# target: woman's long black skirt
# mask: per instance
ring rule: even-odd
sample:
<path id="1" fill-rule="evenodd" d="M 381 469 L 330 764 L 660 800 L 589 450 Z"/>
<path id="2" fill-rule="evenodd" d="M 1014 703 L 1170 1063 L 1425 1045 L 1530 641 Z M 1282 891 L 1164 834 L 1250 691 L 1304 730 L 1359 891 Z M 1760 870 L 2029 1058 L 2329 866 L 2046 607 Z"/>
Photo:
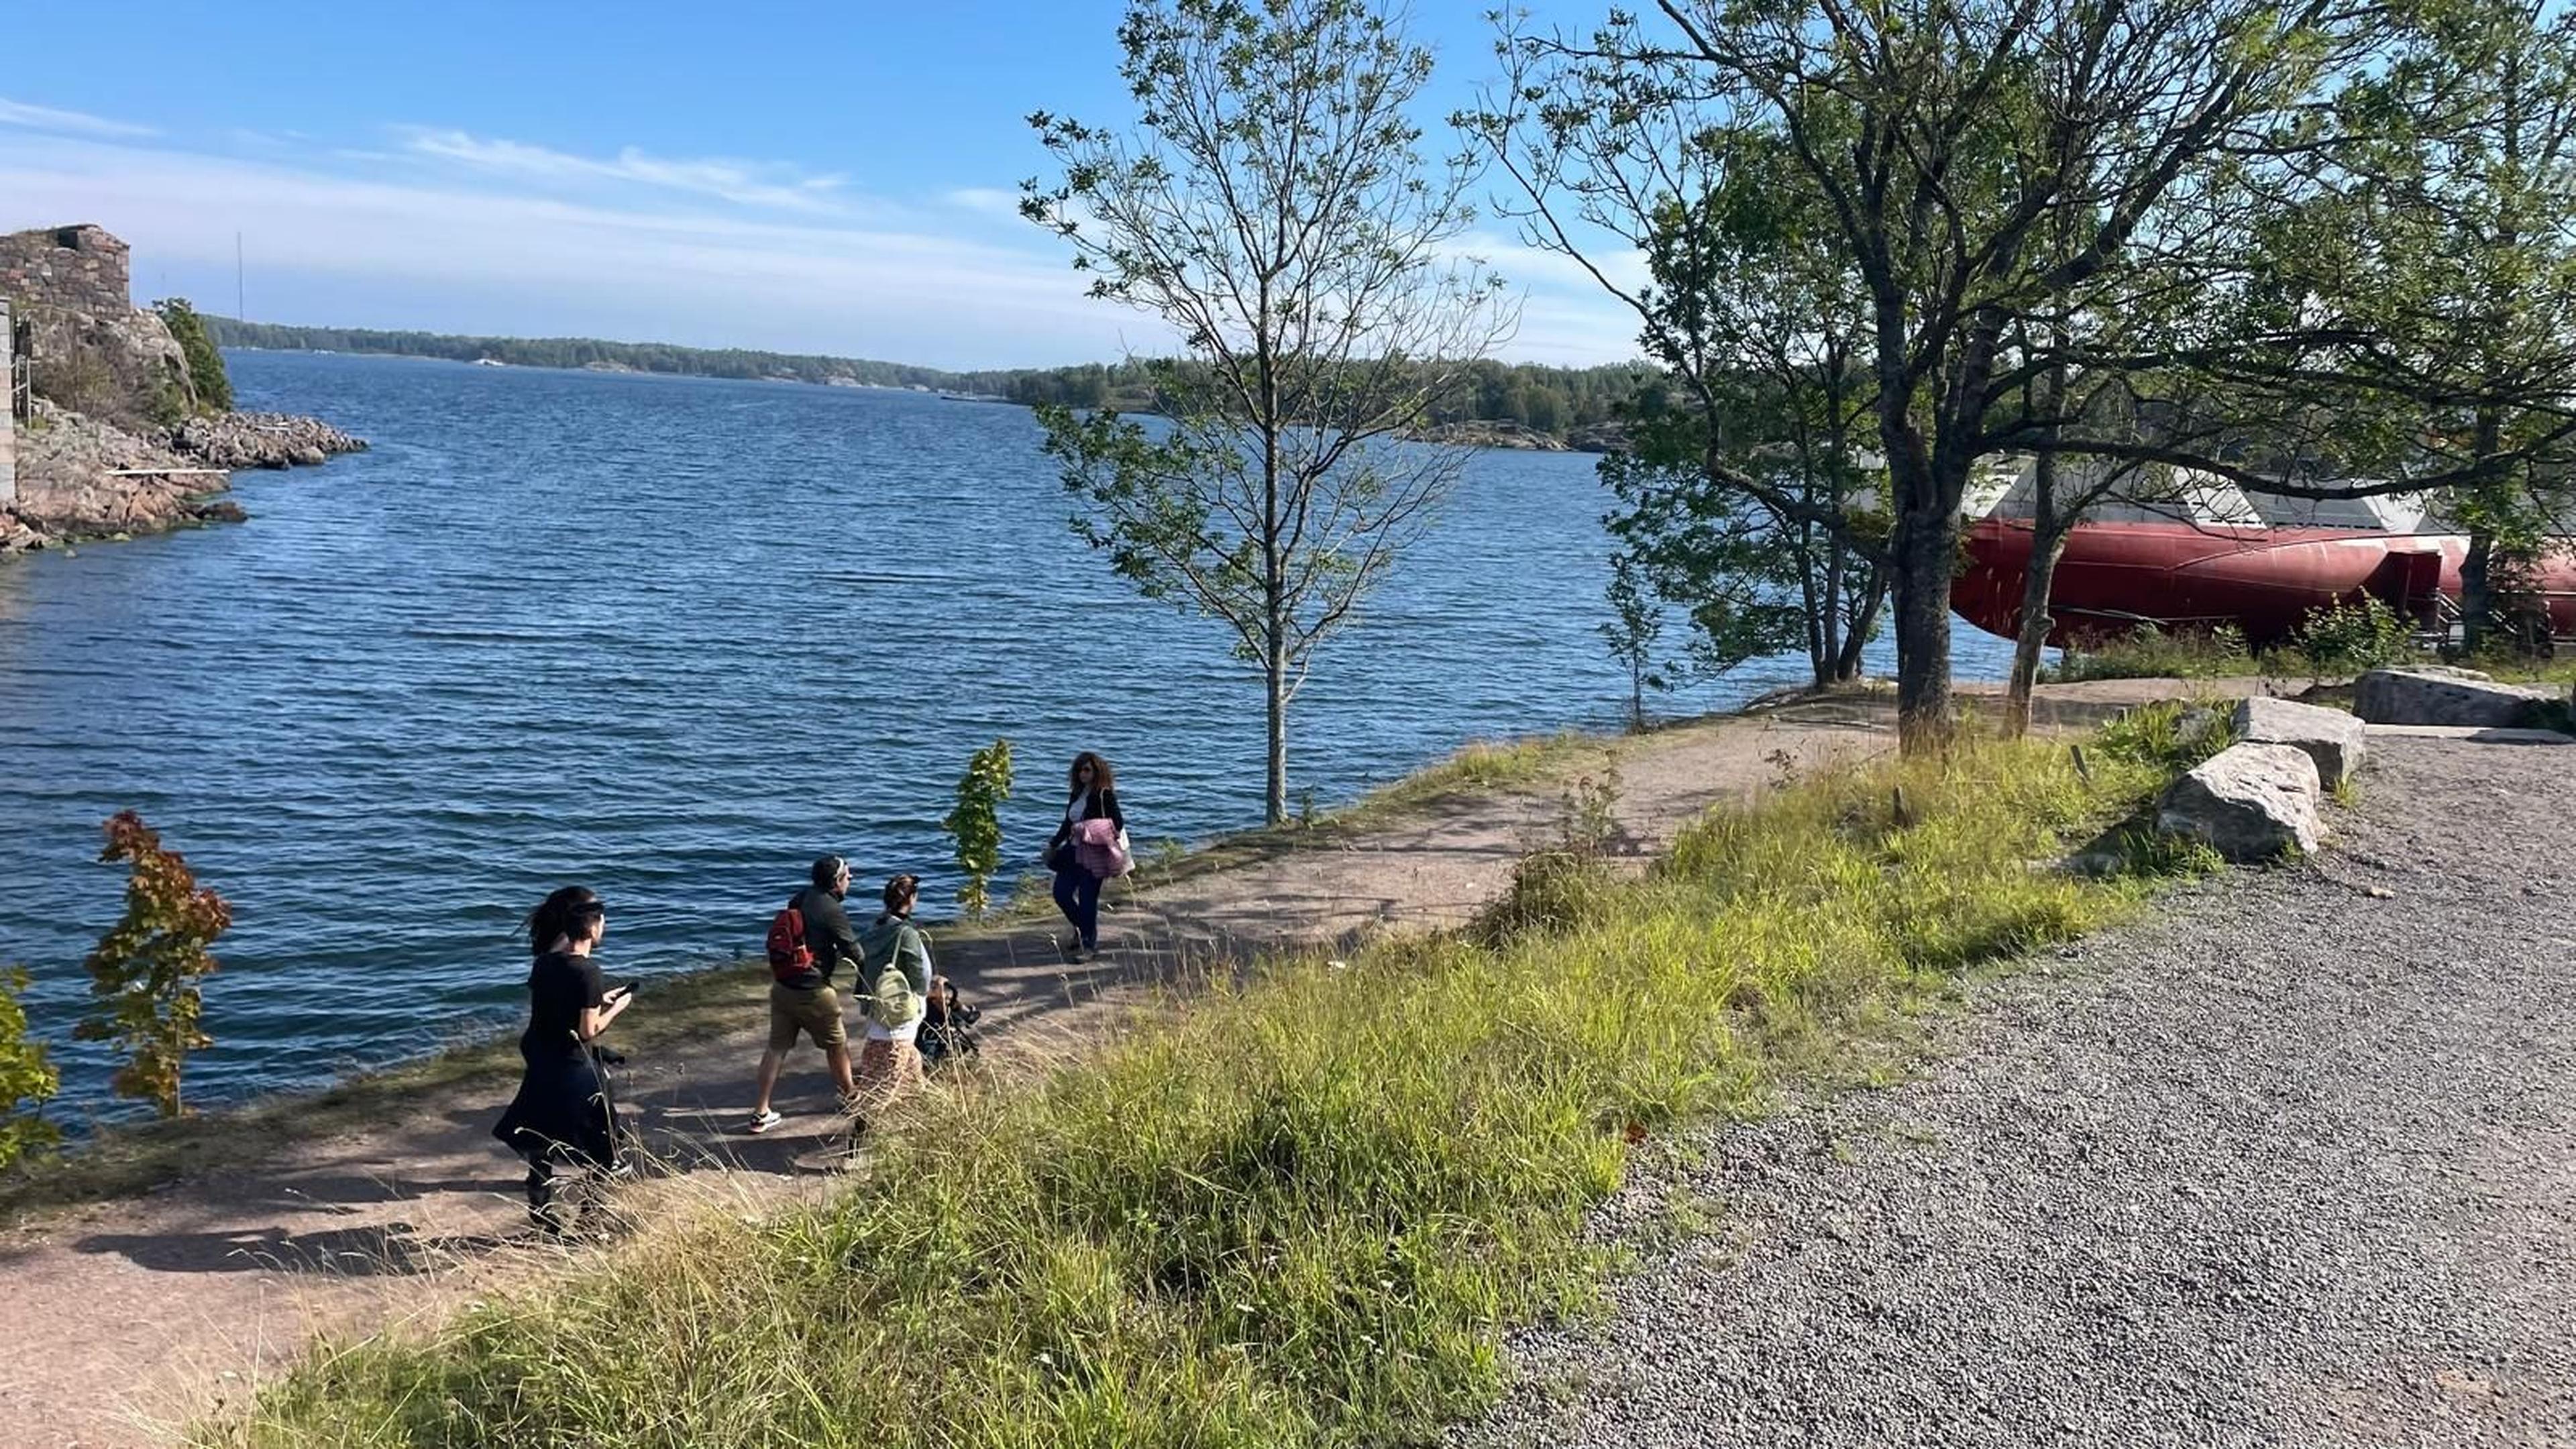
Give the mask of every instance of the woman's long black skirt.
<path id="1" fill-rule="evenodd" d="M 496 1125 L 492 1135 L 536 1165 L 541 1163 L 560 1168 L 609 1169 L 619 1158 L 618 1120 L 608 1072 L 586 1051 L 527 1061 L 519 1091 Z"/>

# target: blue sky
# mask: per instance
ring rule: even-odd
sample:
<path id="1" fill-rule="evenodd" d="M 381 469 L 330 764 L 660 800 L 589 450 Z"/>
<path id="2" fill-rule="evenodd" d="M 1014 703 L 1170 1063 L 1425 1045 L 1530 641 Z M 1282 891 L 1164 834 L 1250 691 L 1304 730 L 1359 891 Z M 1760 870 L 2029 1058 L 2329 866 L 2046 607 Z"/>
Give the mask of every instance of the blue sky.
<path id="1" fill-rule="evenodd" d="M 1157 350 L 1167 335 L 1147 316 L 1085 300 L 1065 255 L 1013 212 L 1017 182 L 1046 168 L 1024 119 L 1035 108 L 1122 123 L 1132 112 L 1116 73 L 1114 2 L 735 4 L 103 3 L 17 7 L 1 31 L 0 230 L 92 220 L 132 242 L 139 299 L 182 293 L 210 311 L 233 311 L 235 232 L 248 256 L 247 313 L 258 320 L 525 335 L 573 334 L 857 355 L 948 366 L 1043 365 Z M 1563 260 L 1526 252 L 1498 225 L 1473 241 L 1528 297 L 1509 357 L 1576 364 L 1627 358 L 1635 328 Z M 1440 57 L 1433 104 L 1444 114 L 1494 72 L 1482 0 L 1418 0 L 1414 30 Z"/>

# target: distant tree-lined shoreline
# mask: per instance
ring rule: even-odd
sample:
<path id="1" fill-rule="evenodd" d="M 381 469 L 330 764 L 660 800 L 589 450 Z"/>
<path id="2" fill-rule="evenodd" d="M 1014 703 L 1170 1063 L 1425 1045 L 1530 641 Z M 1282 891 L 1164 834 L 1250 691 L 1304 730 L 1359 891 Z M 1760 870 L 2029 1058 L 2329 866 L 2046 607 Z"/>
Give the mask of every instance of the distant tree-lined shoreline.
<path id="1" fill-rule="evenodd" d="M 1155 407 L 1146 360 L 1040 368 L 952 371 L 885 361 L 743 349 L 714 349 L 584 338 L 513 338 L 241 322 L 205 314 L 202 319 L 219 346 L 423 357 L 473 363 L 484 358 L 510 365 L 949 391 L 997 396 L 1020 404 L 1149 411 Z M 1437 410 L 1433 422 L 1506 421 L 1551 436 L 1606 421 L 1635 393 L 1644 364 L 1568 368 L 1486 361 L 1469 368 L 1474 383 Z"/>

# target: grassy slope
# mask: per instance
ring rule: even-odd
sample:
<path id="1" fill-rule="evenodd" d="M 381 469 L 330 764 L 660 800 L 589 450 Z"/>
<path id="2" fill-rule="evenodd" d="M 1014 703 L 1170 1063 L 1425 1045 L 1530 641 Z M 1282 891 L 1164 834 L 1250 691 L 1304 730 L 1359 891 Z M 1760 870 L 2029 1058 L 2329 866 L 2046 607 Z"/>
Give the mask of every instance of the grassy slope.
<path id="1" fill-rule="evenodd" d="M 2099 926 L 2134 904 L 2144 887 L 2032 868 L 2129 813 L 2167 778 L 2152 721 L 2096 751 L 2089 780 L 2047 745 L 1968 747 L 1944 767 L 1894 764 L 1816 781 L 1694 826 L 1648 879 L 1616 882 L 1580 858 L 1540 858 L 1481 933 L 1381 945 L 1341 965 L 1279 962 L 1243 988 L 1215 991 L 1039 1085 L 934 1097 L 887 1131 L 870 1171 L 830 1204 L 751 1228 L 715 1209 L 675 1217 L 566 1283 L 477 1308 L 435 1331 L 322 1351 L 208 1440 L 266 1445 L 661 1444 L 1261 1445 L 1424 1441 L 1497 1390 L 1506 1327 L 1585 1304 L 1612 1257 L 1579 1237 L 1582 1213 L 1616 1186 L 1633 1145 L 1676 1117 L 1751 1110 L 1784 1060 L 1815 1058 L 1943 990 L 1954 972 Z"/>

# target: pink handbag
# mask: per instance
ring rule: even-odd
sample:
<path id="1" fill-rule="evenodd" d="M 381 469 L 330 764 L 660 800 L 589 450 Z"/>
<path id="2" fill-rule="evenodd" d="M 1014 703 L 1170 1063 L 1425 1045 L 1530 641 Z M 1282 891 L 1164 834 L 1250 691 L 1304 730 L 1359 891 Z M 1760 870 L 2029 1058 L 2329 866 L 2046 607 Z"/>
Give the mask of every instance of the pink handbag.
<path id="1" fill-rule="evenodd" d="M 1132 858 L 1127 848 L 1124 833 L 1114 822 L 1103 816 L 1082 820 L 1076 825 L 1073 838 L 1077 863 L 1094 876 L 1104 880 L 1126 874 L 1132 867 Z"/>

